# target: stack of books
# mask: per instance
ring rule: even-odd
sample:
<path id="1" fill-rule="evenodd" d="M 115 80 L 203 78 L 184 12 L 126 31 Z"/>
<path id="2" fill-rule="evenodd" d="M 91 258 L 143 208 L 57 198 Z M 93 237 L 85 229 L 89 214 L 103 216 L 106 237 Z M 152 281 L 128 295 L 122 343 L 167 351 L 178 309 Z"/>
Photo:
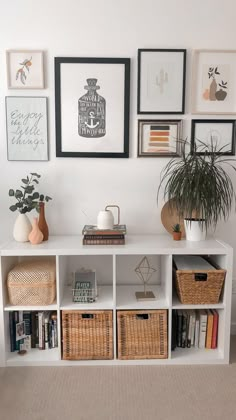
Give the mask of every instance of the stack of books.
<path id="1" fill-rule="evenodd" d="M 126 225 L 114 225 L 113 229 L 98 229 L 96 225 L 85 225 L 82 231 L 83 237 L 83 245 L 124 245 L 125 243 Z"/>
<path id="2" fill-rule="evenodd" d="M 9 314 L 10 352 L 21 351 L 28 351 L 33 348 L 37 348 L 41 350 L 50 349 L 58 346 L 58 334 L 57 313 L 49 311 L 10 311 Z"/>
<path id="3" fill-rule="evenodd" d="M 215 349 L 217 348 L 219 315 L 217 310 L 213 309 L 209 309 L 205 310 L 204 309 L 200 310 L 173 310 L 172 315 L 172 351 L 177 347 L 185 347 L 189 348 L 193 347 L 198 348 Z"/>

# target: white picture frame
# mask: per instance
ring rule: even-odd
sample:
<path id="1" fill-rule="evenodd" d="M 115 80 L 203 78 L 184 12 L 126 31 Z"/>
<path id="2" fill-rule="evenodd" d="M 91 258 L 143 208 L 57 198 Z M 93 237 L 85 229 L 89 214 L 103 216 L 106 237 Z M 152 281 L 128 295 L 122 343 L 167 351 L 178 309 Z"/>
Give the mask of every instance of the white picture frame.
<path id="1" fill-rule="evenodd" d="M 42 89 L 45 87 L 44 74 L 44 55 L 43 51 L 39 50 L 6 50 L 7 73 L 8 89 Z"/>
<path id="2" fill-rule="evenodd" d="M 12 96 L 8 96 L 5 98 L 6 104 L 6 120 L 7 142 L 7 156 L 9 161 L 48 161 L 48 138 L 47 115 L 47 97 L 32 97 Z"/>
<path id="3" fill-rule="evenodd" d="M 191 109 L 192 114 L 236 114 L 236 80 L 235 76 L 236 72 L 236 50 L 193 50 L 192 69 Z"/>
<path id="4" fill-rule="evenodd" d="M 138 49 L 138 87 L 137 110 L 137 114 L 183 114 L 185 109 L 185 86 L 186 64 L 186 49 Z"/>

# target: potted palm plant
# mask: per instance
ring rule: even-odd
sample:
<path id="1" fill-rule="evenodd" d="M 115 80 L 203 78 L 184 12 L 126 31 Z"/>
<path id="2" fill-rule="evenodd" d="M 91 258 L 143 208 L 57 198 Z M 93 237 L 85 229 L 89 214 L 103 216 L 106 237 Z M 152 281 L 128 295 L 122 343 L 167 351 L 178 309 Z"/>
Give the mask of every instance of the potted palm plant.
<path id="1" fill-rule="evenodd" d="M 230 176 L 224 168 L 236 171 L 235 167 L 233 164 L 236 160 L 231 157 L 225 155 L 225 146 L 220 148 L 211 140 L 209 145 L 199 141 L 199 146 L 194 146 L 190 152 L 189 147 L 188 141 L 181 141 L 180 156 L 172 158 L 163 169 L 161 173 L 161 180 L 158 190 L 157 199 L 158 201 L 163 184 L 164 186 L 164 198 L 169 200 L 170 208 L 170 212 L 175 210 L 180 218 L 184 218 L 185 229 L 186 233 L 186 239 L 195 241 L 205 239 L 207 230 L 211 227 L 215 229 L 217 224 L 220 219 L 227 220 L 231 211 L 233 204 L 236 209 L 236 196 L 233 184 Z"/>

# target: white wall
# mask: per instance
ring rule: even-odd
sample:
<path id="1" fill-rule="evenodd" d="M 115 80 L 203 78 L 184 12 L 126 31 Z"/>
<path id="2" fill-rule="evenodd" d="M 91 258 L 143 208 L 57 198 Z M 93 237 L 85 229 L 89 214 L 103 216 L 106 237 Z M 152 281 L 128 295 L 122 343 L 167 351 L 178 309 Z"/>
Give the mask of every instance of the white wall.
<path id="1" fill-rule="evenodd" d="M 42 174 L 41 190 L 53 197 L 53 201 L 45 208 L 51 234 L 80 234 L 84 223 L 95 223 L 98 211 L 102 209 L 109 203 L 117 203 L 121 209 L 121 222 L 126 223 L 129 233 L 164 233 L 160 218 L 160 210 L 156 203 L 156 194 L 159 183 L 159 174 L 167 159 L 149 158 L 137 158 L 137 48 L 184 48 L 188 49 L 187 68 L 186 113 L 182 118 L 186 120 L 184 134 L 190 135 L 190 117 L 189 111 L 190 93 L 191 52 L 194 48 L 225 49 L 234 49 L 236 36 L 235 16 L 236 4 L 234 0 L 196 0 L 99 0 L 42 0 L 38 2 L 31 0 L 0 0 L 0 157 L 0 203 L 1 237 L 5 239 L 11 236 L 15 214 L 10 212 L 8 208 L 12 202 L 8 196 L 8 188 L 19 186 L 20 179 L 31 171 Z M 131 57 L 130 159 L 55 158 L 54 78 L 54 56 L 95 57 Z M 49 128 L 50 158 L 49 162 L 8 162 L 6 148 L 5 111 L 4 97 L 7 95 L 40 95 L 49 97 Z M 43 49 L 46 53 L 46 78 L 47 88 L 42 91 L 15 91 L 7 89 L 5 54 L 6 49 Z M 234 213 L 226 224 L 220 224 L 218 230 L 219 236 L 234 246 L 236 252 L 236 240 L 234 236 L 236 217 Z M 236 322 L 236 310 L 232 316 Z"/>

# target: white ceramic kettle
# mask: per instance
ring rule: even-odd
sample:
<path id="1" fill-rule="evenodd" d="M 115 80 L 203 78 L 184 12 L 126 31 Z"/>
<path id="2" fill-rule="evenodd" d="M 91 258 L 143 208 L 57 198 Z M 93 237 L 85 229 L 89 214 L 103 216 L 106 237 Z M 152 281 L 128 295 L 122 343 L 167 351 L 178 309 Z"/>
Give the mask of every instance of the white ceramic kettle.
<path id="1" fill-rule="evenodd" d="M 100 229 L 113 229 L 114 227 L 114 217 L 112 211 L 108 210 L 108 208 L 114 207 L 118 209 L 118 225 L 120 222 L 120 210 L 119 206 L 113 205 L 107 205 L 105 208 L 105 210 L 99 212 L 97 219 L 97 228 Z"/>

